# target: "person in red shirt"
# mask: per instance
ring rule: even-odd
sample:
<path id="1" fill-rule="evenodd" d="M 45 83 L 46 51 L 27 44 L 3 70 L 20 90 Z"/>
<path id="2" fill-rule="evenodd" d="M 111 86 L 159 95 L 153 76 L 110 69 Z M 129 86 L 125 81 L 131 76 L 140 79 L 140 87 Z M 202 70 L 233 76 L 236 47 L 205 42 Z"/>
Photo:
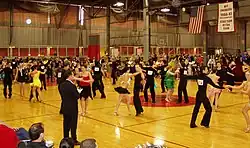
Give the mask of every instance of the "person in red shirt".
<path id="1" fill-rule="evenodd" d="M 16 132 L 11 128 L 7 127 L 6 125 L 0 124 L 0 147 L 5 148 L 17 148 L 18 143 L 19 141 L 17 135 L 16 137 Z"/>

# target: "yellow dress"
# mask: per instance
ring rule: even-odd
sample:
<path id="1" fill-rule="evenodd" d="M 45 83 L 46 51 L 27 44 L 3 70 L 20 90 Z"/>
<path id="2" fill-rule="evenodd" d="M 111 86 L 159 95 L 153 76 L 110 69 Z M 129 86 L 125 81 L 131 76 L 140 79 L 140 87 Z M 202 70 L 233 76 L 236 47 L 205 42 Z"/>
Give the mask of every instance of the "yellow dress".
<path id="1" fill-rule="evenodd" d="M 35 74 L 34 73 L 32 86 L 34 86 L 40 88 L 41 86 L 41 82 L 39 78 L 40 74 L 40 71 L 36 71 L 38 72 Z"/>

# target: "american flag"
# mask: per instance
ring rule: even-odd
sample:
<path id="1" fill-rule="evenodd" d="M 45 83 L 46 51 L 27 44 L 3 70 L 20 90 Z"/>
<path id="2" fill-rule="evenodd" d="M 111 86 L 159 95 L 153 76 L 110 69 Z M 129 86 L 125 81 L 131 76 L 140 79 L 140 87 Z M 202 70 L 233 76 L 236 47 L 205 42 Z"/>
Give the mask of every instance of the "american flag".
<path id="1" fill-rule="evenodd" d="M 191 11 L 189 23 L 189 33 L 196 34 L 197 34 L 201 33 L 202 27 L 203 18 L 204 14 L 203 16 L 204 12 L 204 6 L 198 6 L 200 7 L 191 8 Z"/>

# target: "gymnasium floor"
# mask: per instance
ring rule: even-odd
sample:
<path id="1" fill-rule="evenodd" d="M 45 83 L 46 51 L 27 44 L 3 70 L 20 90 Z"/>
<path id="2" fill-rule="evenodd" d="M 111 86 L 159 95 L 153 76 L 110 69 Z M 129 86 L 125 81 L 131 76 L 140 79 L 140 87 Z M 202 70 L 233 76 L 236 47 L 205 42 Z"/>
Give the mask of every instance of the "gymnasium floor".
<path id="1" fill-rule="evenodd" d="M 250 148 L 250 133 L 247 134 L 242 131 L 246 126 L 241 110 L 244 104 L 248 102 L 248 97 L 237 93 L 229 93 L 224 90 L 221 96 L 219 112 L 213 112 L 212 116 L 210 129 L 200 127 L 195 129 L 190 129 L 189 126 L 193 105 L 187 106 L 174 106 L 166 105 L 166 107 L 144 107 L 144 115 L 137 117 L 134 116 L 134 107 L 132 106 L 133 115 L 128 115 L 126 106 L 122 105 L 120 108 L 120 116 L 114 116 L 113 114 L 118 95 L 113 89 L 114 87 L 109 80 L 105 80 L 105 91 L 107 96 L 106 100 L 99 99 L 99 93 L 93 101 L 90 101 L 88 117 L 79 117 L 78 126 L 78 141 L 88 138 L 95 138 L 100 148 L 133 148 L 138 144 L 142 144 L 147 142 L 164 142 L 168 147 L 173 148 L 191 147 L 192 148 Z M 0 119 L 13 127 L 23 127 L 28 128 L 33 122 L 43 122 L 45 126 L 45 137 L 49 140 L 53 140 L 57 148 L 62 136 L 62 116 L 59 115 L 60 99 L 59 94 L 57 90 L 57 86 L 50 86 L 47 91 L 42 92 L 44 103 L 29 103 L 28 99 L 29 85 L 26 85 L 26 97 L 22 99 L 19 94 L 19 87 L 16 83 L 13 87 L 13 96 L 11 100 L 5 100 L 1 90 L 0 95 Z M 195 82 L 188 82 L 188 90 L 189 96 L 195 96 L 197 88 Z M 197 125 L 199 125 L 204 111 L 202 106 L 197 121 Z M 160 95 L 161 90 L 158 86 L 156 95 Z M 4 88 L 1 84 L 0 89 Z M 158 79 L 156 83 L 160 84 Z"/>

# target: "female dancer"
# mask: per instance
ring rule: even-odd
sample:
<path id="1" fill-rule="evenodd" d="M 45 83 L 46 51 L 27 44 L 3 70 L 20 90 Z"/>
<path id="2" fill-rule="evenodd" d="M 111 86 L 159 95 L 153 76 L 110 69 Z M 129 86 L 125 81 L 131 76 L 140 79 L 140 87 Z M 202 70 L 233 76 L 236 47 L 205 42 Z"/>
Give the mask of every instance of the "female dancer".
<path id="1" fill-rule="evenodd" d="M 246 121 L 247 125 L 247 127 L 244 131 L 247 133 L 249 133 L 250 131 L 250 118 L 248 114 L 248 112 L 250 109 L 250 73 L 248 70 L 245 75 L 247 80 L 248 81 L 243 82 L 240 86 L 231 86 L 229 85 L 228 87 L 233 89 L 237 89 L 241 90 L 241 93 L 248 95 L 249 99 L 249 102 L 243 107 L 242 112 Z M 244 67 L 242 68 L 246 68 L 248 67 Z"/>
<path id="2" fill-rule="evenodd" d="M 36 95 L 36 90 L 38 94 L 38 96 L 37 100 L 40 102 L 42 102 L 41 93 L 40 95 L 41 91 L 40 90 L 41 86 L 41 82 L 39 78 L 40 74 L 45 74 L 45 72 L 38 71 L 37 68 L 38 68 L 35 64 L 34 68 L 34 72 L 33 70 L 30 74 L 33 78 L 33 83 L 31 83 L 33 96 L 34 98 Z M 29 101 L 31 101 L 32 98 L 31 97 Z"/>
<path id="3" fill-rule="evenodd" d="M 166 99 L 164 99 L 168 102 L 171 102 L 171 98 L 174 91 L 174 78 L 175 80 L 174 75 L 175 77 L 174 67 L 172 66 L 170 66 L 166 74 L 164 81 L 164 83 L 167 89 Z"/>
<path id="4" fill-rule="evenodd" d="M 209 84 L 216 88 L 220 89 L 224 89 L 224 87 L 221 87 L 214 84 L 212 80 L 208 77 L 206 76 L 208 72 L 208 68 L 204 66 L 203 66 L 198 70 L 200 71 L 198 76 L 187 76 L 187 78 L 196 79 L 197 81 L 198 86 L 198 90 L 196 94 L 196 101 L 195 106 L 193 110 L 192 117 L 190 125 L 190 128 L 194 128 L 198 126 L 195 124 L 200 107 L 201 103 L 203 103 L 203 105 L 206 111 L 203 117 L 201 124 L 201 126 L 206 126 L 204 127 L 209 128 L 210 121 L 212 110 L 209 100 L 206 95 L 207 85 L 208 84 Z"/>
<path id="5" fill-rule="evenodd" d="M 130 107 L 130 98 L 129 96 L 130 92 L 128 91 L 128 87 L 130 83 L 131 78 L 139 74 L 141 72 L 137 72 L 132 74 L 130 73 L 130 69 L 128 68 L 124 68 L 124 71 L 127 71 L 118 79 L 121 80 L 121 84 L 120 86 L 115 88 L 115 91 L 119 93 L 119 96 L 117 104 L 115 110 L 114 115 L 118 116 L 119 115 L 118 112 L 119 107 L 123 99 L 124 100 L 126 101 L 124 101 L 127 105 L 127 109 L 128 107 L 129 114 L 131 114 Z"/>
<path id="6" fill-rule="evenodd" d="M 19 67 L 17 69 L 14 82 L 17 82 L 15 81 L 19 82 L 20 86 L 20 96 L 23 97 L 24 97 L 24 85 L 26 81 L 27 76 L 28 76 L 26 68 L 24 67 L 24 63 L 20 63 Z"/>
<path id="7" fill-rule="evenodd" d="M 84 66 L 82 66 L 81 69 L 82 72 L 80 74 L 82 78 L 83 79 L 79 82 L 79 86 L 82 90 L 80 94 L 81 103 L 82 111 L 81 116 L 85 116 L 87 114 L 88 100 L 89 96 L 92 100 L 91 89 L 91 85 L 94 80 L 93 79 L 91 75 L 91 73 L 86 70 L 88 68 Z"/>
<path id="8" fill-rule="evenodd" d="M 230 85 L 227 87 L 234 89 L 242 89 L 241 92 L 242 93 L 248 95 L 249 99 L 249 104 L 248 102 L 242 110 L 242 112 L 245 118 L 247 124 L 247 128 L 245 130 L 246 133 L 249 133 L 250 131 L 250 118 L 248 114 L 248 112 L 250 109 L 250 72 L 247 72 L 246 75 L 247 81 L 243 82 L 240 86 L 230 86 Z"/>
<path id="9" fill-rule="evenodd" d="M 213 102 L 215 102 L 215 111 L 218 111 L 218 101 L 220 94 L 222 91 L 222 89 L 215 88 L 213 87 L 209 87 L 208 92 L 208 97 L 210 100 L 211 105 L 213 105 Z M 220 77 L 216 75 L 216 69 L 213 69 L 211 74 L 208 75 L 208 76 L 213 82 L 215 84 L 219 86 L 223 86 L 221 85 L 219 85 L 218 81 Z"/>

